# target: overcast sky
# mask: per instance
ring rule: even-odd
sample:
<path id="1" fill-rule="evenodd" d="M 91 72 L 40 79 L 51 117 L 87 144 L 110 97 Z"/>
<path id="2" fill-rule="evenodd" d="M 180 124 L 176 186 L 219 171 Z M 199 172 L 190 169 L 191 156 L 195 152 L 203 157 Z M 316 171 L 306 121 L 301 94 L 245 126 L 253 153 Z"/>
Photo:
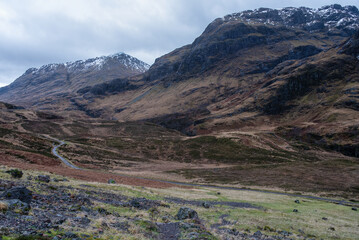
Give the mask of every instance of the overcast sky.
<path id="1" fill-rule="evenodd" d="M 203 32 L 204 28 L 214 19 L 235 12 L 262 7 L 279 8 L 291 6 L 306 6 L 314 8 L 335 3 L 358 6 L 359 0 L 339 0 L 335 1 L 311 0 L 292 1 L 288 0 L 185 0 L 25 0 L 0 0 L 0 87 L 10 83 L 31 67 L 39 67 L 44 64 L 65 62 L 122 52 L 129 54 L 146 62 L 152 64 L 156 58 L 174 49 L 190 43 Z"/>

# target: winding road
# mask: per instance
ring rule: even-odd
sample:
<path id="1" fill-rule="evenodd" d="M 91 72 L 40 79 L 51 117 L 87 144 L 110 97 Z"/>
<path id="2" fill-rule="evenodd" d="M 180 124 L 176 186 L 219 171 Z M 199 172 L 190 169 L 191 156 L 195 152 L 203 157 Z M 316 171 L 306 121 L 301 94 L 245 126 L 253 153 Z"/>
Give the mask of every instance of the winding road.
<path id="1" fill-rule="evenodd" d="M 59 158 L 64 164 L 71 168 L 79 170 L 82 169 L 78 167 L 69 162 L 69 161 L 60 155 L 57 151 L 58 148 L 66 144 L 65 142 L 54 138 L 51 138 L 51 139 L 56 141 L 60 144 L 57 145 L 53 145 L 52 152 L 55 156 Z"/>
<path id="2" fill-rule="evenodd" d="M 148 180 L 157 182 L 166 183 L 182 186 L 198 187 L 202 187 L 218 189 L 226 190 L 245 191 L 257 192 L 264 193 L 280 195 L 302 198 L 317 200 L 329 202 L 336 204 L 359 207 L 359 203 L 357 203 L 341 200 L 326 198 L 319 197 L 315 196 L 305 195 L 294 194 L 281 192 L 277 192 L 264 190 L 260 190 L 244 188 L 231 187 L 211 185 L 201 184 L 188 183 L 178 182 L 163 180 L 151 179 L 147 178 L 130 176 L 123 174 L 115 173 L 122 177 L 128 177 L 137 179 Z M 60 155 L 57 151 L 58 148 L 66 144 L 64 141 L 51 137 L 47 136 L 46 137 L 59 143 L 59 144 L 53 146 L 52 153 L 61 160 L 64 164 L 73 169 L 82 170 L 87 170 L 78 167 L 74 165 Z"/>

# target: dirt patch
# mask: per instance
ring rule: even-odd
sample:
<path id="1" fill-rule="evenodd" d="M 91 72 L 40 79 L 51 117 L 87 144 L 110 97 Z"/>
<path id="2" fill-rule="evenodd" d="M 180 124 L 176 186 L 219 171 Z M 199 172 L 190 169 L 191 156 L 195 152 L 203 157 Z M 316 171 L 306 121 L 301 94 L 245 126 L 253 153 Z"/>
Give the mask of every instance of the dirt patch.
<path id="1" fill-rule="evenodd" d="M 0 164 L 5 165 L 11 167 L 18 168 L 26 170 L 32 170 L 45 171 L 64 176 L 71 177 L 76 179 L 81 180 L 92 182 L 101 182 L 106 183 L 110 179 L 116 180 L 116 183 L 134 186 L 141 186 L 148 187 L 159 188 L 180 187 L 173 184 L 159 182 L 131 177 L 120 176 L 116 174 L 107 173 L 93 170 L 80 170 L 70 169 L 59 164 L 56 167 L 52 166 L 43 165 L 26 163 L 18 160 L 12 156 L 2 155 L 0 158 Z"/>
<path id="2" fill-rule="evenodd" d="M 25 162 L 30 164 L 34 164 L 47 166 L 51 167 L 56 166 L 60 166 L 61 162 L 59 160 L 45 156 L 40 154 L 32 153 L 24 151 L 8 149 L 4 150 L 5 149 L 1 149 L 0 152 L 0 162 L 6 164 L 4 163 L 8 162 L 10 158 L 12 162 L 16 162 L 23 163 Z"/>

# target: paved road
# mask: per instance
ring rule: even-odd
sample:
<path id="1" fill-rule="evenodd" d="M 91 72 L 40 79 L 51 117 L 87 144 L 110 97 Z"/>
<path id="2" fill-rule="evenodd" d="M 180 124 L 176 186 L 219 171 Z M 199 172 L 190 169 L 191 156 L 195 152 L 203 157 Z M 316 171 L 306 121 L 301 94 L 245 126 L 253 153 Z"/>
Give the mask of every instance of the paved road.
<path id="1" fill-rule="evenodd" d="M 183 186 L 202 187 L 218 189 L 226 190 L 247 191 L 257 192 L 264 193 L 289 196 L 300 198 L 304 198 L 324 201 L 331 202 L 336 204 L 354 206 L 358 206 L 359 208 L 359 203 L 357 203 L 341 200 L 332 199 L 306 195 L 302 195 L 287 193 L 270 191 L 262 190 L 249 189 L 245 188 L 230 187 L 210 185 L 200 184 L 187 183 L 170 181 L 162 180 L 151 179 L 147 178 L 130 176 L 123 174 L 116 174 L 123 177 L 129 177 L 137 179 L 149 180 L 158 182 L 174 184 L 176 185 Z M 65 164 L 69 167 L 71 168 L 80 170 L 81 168 L 78 167 L 74 165 L 67 160 L 59 154 L 58 155 L 57 149 L 61 146 L 65 144 L 65 142 L 51 137 L 47 137 L 58 142 L 60 144 L 54 146 L 52 150 L 52 153 L 57 157 Z M 84 170 L 86 169 L 81 169 Z"/>
<path id="2" fill-rule="evenodd" d="M 69 167 L 75 169 L 79 169 L 77 170 L 82 169 L 78 167 L 69 162 L 69 161 L 60 155 L 57 151 L 58 148 L 66 144 L 65 143 L 65 142 L 54 138 L 50 138 L 58 142 L 60 144 L 56 145 L 53 145 L 52 152 L 55 156 L 59 158 L 63 163 Z"/>

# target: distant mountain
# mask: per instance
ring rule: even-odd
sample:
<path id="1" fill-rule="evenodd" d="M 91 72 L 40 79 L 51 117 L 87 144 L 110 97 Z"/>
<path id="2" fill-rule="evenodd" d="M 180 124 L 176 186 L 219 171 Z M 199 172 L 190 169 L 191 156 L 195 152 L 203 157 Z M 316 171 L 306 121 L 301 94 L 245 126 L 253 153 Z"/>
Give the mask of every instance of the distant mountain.
<path id="1" fill-rule="evenodd" d="M 74 95 L 76 91 L 82 88 L 91 86 L 109 81 L 118 78 L 133 76 L 143 73 L 148 70 L 149 65 L 135 58 L 124 53 L 120 53 L 112 55 L 93 58 L 91 59 L 65 63 L 44 65 L 38 69 L 34 68 L 30 68 L 21 76 L 8 86 L 0 89 L 0 100 L 6 102 L 19 104 L 23 106 L 43 105 L 47 99 L 58 100 L 55 98 L 61 98 Z"/>

